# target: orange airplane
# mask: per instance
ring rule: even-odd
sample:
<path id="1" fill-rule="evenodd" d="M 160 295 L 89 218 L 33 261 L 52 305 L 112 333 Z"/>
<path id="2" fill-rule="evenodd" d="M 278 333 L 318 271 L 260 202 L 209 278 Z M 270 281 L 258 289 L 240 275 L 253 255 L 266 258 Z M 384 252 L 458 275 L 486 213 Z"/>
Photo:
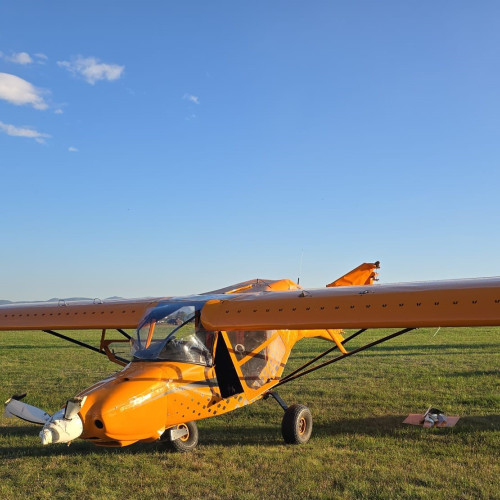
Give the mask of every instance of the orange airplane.
<path id="1" fill-rule="evenodd" d="M 278 386 L 391 339 L 419 327 L 500 326 L 500 278 L 493 278 L 390 284 L 375 284 L 379 262 L 359 266 L 323 289 L 306 290 L 290 280 L 253 280 L 200 295 L 149 299 L 41 302 L 0 306 L 0 330 L 40 330 L 108 356 L 111 361 L 123 366 L 122 370 L 84 390 L 69 400 L 63 408 L 51 416 L 42 410 L 21 401 L 24 395 L 14 396 L 5 403 L 5 414 L 43 425 L 40 435 L 43 444 L 67 443 L 79 438 L 107 447 L 125 446 L 137 442 L 166 441 L 177 451 L 188 451 L 196 447 L 198 440 L 196 421 L 229 412 L 267 397 L 273 397 L 283 408 L 282 432 L 285 443 L 300 444 L 308 441 L 312 431 L 312 415 L 306 406 L 295 404 L 288 407 L 275 390 Z M 332 347 L 285 377 L 281 374 L 296 341 L 310 337 L 321 337 L 334 343 Z M 396 328 L 396 332 L 348 352 L 344 346 L 369 328 Z M 100 347 L 90 346 L 55 330 L 101 329 Z M 112 328 L 123 336 L 118 340 L 108 339 L 108 332 Z M 317 362 L 335 350 L 340 352 L 328 361 Z M 355 333 L 344 339 L 343 329 L 358 329 Z M 131 350 L 128 358 L 119 353 L 125 349 Z M 133 336 L 124 329 L 136 329 Z"/>

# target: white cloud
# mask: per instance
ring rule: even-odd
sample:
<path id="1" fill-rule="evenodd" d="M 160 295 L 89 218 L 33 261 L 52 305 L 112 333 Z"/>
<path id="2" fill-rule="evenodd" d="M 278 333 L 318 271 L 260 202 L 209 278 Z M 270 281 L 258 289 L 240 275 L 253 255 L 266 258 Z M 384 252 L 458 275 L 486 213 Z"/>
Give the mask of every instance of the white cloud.
<path id="1" fill-rule="evenodd" d="M 18 53 L 14 53 L 13 52 L 11 56 L 4 56 L 4 59 L 10 62 L 23 65 L 32 63 L 34 61 L 33 60 L 30 55 L 26 52 L 20 52 Z"/>
<path id="2" fill-rule="evenodd" d="M 114 81 L 120 78 L 125 67 L 114 64 L 101 63 L 97 58 L 91 57 L 86 58 L 79 56 L 70 62 L 68 61 L 58 61 L 57 64 L 61 67 L 65 68 L 72 73 L 80 75 L 89 83 L 93 85 L 100 80 Z"/>
<path id="3" fill-rule="evenodd" d="M 15 105 L 32 105 L 35 109 L 44 110 L 48 108 L 48 106 L 41 95 L 42 91 L 33 86 L 32 84 L 25 80 L 12 74 L 0 73 L 0 99 L 3 99 Z"/>
<path id="4" fill-rule="evenodd" d="M 56 114 L 62 114 L 65 112 L 60 108 L 57 109 L 53 112 Z"/>
<path id="5" fill-rule="evenodd" d="M 39 143 L 44 143 L 46 138 L 52 137 L 48 134 L 39 132 L 30 127 L 17 127 L 10 124 L 6 124 L 0 121 L 0 130 L 10 136 L 30 138 L 33 139 Z"/>
<path id="6" fill-rule="evenodd" d="M 41 53 L 37 53 L 32 56 L 26 52 L 17 52 L 19 53 L 14 52 L 9 56 L 1 52 L 0 53 L 0 57 L 9 62 L 23 65 L 30 64 L 35 62 L 39 64 L 45 64 L 48 58 L 45 54 Z"/>
<path id="7" fill-rule="evenodd" d="M 189 100 L 189 101 L 194 103 L 195 104 L 200 104 L 198 95 L 196 96 L 186 93 L 185 95 L 184 93 L 183 99 Z"/>
<path id="8" fill-rule="evenodd" d="M 80 151 L 76 148 L 71 146 L 71 147 L 68 148 L 68 151 L 71 152 L 78 152 Z"/>

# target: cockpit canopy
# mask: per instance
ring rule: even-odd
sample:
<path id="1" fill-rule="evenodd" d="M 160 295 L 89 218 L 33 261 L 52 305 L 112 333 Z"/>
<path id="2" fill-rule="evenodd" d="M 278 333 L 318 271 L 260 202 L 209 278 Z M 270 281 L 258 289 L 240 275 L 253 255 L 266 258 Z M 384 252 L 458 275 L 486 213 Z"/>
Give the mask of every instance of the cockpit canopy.
<path id="1" fill-rule="evenodd" d="M 185 305 L 185 303 L 169 303 L 169 304 L 157 307 L 150 311 L 138 327 L 132 347 L 132 354 L 135 360 L 184 362 L 211 366 L 213 361 L 211 352 L 214 341 L 214 332 L 207 332 L 201 325 L 199 319 L 199 312 L 195 305 Z"/>

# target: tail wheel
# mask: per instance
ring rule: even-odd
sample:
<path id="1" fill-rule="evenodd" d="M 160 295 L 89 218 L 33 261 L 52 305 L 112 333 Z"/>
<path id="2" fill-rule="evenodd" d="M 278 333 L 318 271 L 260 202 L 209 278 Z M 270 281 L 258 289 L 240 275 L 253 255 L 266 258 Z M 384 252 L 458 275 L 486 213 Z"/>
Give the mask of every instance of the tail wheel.
<path id="1" fill-rule="evenodd" d="M 285 411 L 282 422 L 282 433 L 285 443 L 290 444 L 304 444 L 308 442 L 311 436 L 313 424 L 311 412 L 306 406 L 298 404 L 294 404 Z"/>
<path id="2" fill-rule="evenodd" d="M 168 442 L 169 446 L 174 450 L 178 452 L 188 452 L 193 450 L 197 446 L 198 442 L 198 435 L 199 435 L 197 426 L 195 422 L 187 422 L 179 425 L 175 427 L 180 430 L 186 430 L 187 434 L 177 439 Z"/>

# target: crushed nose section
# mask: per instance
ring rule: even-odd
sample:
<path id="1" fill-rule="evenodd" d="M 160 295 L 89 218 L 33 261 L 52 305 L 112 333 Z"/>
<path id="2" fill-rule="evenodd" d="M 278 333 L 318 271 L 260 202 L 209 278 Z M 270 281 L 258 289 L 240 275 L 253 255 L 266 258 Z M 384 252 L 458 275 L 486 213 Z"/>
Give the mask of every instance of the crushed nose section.
<path id="1" fill-rule="evenodd" d="M 87 396 L 82 398 L 76 397 L 68 400 L 65 408 L 55 413 L 45 425 L 39 435 L 43 445 L 58 443 L 68 443 L 79 437 L 83 431 L 83 424 L 82 420 L 78 414 L 85 403 Z"/>
<path id="2" fill-rule="evenodd" d="M 64 409 L 54 414 L 54 415 L 51 419 L 43 428 L 39 435 L 40 435 L 41 441 L 43 445 L 58 443 L 68 443 L 79 437 L 83 431 L 83 423 L 81 419 L 78 415 L 74 415 L 71 419 L 64 419 Z"/>
<path id="3" fill-rule="evenodd" d="M 41 441 L 43 445 L 55 443 L 67 443 L 79 437 L 83 431 L 83 422 L 78 414 L 86 401 L 86 397 L 76 397 L 67 401 L 66 407 L 57 412 L 51 417 L 49 414 L 38 408 L 27 404 L 21 401 L 27 394 L 13 396 L 5 402 L 5 407 L 4 416 L 9 417 L 17 417 L 25 421 L 45 426 L 40 433 Z"/>
<path id="4" fill-rule="evenodd" d="M 16 417 L 32 423 L 43 425 L 50 420 L 51 416 L 41 409 L 25 403 L 21 401 L 27 394 L 23 394 L 21 395 L 14 395 L 5 402 L 4 413 L 4 417 Z"/>

